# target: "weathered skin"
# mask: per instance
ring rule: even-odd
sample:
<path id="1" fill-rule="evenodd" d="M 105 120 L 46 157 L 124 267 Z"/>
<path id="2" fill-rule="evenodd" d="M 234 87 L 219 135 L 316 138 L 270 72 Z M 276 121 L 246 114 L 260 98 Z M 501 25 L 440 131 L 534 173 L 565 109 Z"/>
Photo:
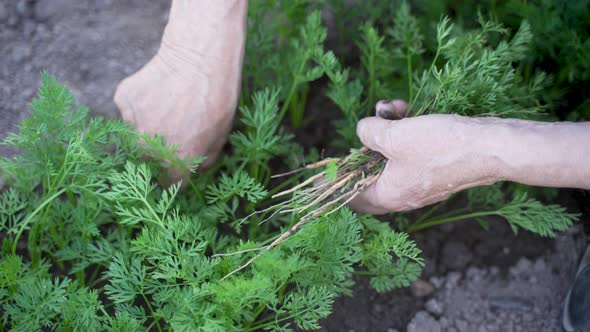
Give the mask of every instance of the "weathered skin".
<path id="1" fill-rule="evenodd" d="M 358 125 L 357 133 L 364 145 L 381 153 L 389 159 L 379 180 L 362 193 L 352 204 L 356 210 L 378 214 L 390 211 L 410 210 L 437 202 L 446 198 L 451 194 L 467 188 L 503 181 L 513 181 L 533 185 L 556 187 L 590 188 L 590 123 L 548 123 L 511 119 L 487 118 L 472 118 L 453 115 L 428 115 L 392 121 L 377 117 L 362 119 Z M 378 114 L 405 114 L 406 103 L 402 101 L 377 103 Z"/>
<path id="2" fill-rule="evenodd" d="M 471 118 L 449 115 L 430 115 L 413 118 L 405 118 L 407 103 L 398 100 L 377 103 L 377 117 L 364 119 L 358 124 L 357 133 L 366 146 L 385 155 L 389 160 L 381 177 L 351 204 L 357 210 L 374 213 L 418 208 L 444 199 L 453 193 L 467 188 L 506 180 L 541 186 L 590 188 L 590 123 L 543 123 L 530 121 L 489 118 Z M 245 42 L 247 5 L 247 0 L 208 1 L 204 0 L 173 0 L 168 24 L 163 36 L 161 46 L 155 57 L 138 72 L 121 82 L 114 97 L 124 119 L 141 131 L 165 136 L 170 143 L 180 144 L 179 156 L 207 155 L 209 164 L 216 158 L 230 129 L 238 99 Z"/>
<path id="3" fill-rule="evenodd" d="M 124 120 L 134 125 L 139 131 L 163 135 L 169 143 L 180 145 L 179 153 L 180 157 L 202 155 L 207 156 L 209 164 L 215 159 L 226 140 L 226 136 L 230 129 L 238 100 L 245 41 L 247 5 L 247 0 L 204 1 L 200 0 L 173 0 L 168 23 L 164 32 L 160 47 L 155 57 L 136 73 L 122 81 L 116 90 L 115 99 Z M 179 175 L 174 176 L 177 181 Z"/>

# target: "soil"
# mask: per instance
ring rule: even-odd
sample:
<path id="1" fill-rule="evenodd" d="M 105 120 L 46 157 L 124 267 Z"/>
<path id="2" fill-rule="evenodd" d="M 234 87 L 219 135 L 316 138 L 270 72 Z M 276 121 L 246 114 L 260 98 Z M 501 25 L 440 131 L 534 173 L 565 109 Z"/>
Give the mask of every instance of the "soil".
<path id="1" fill-rule="evenodd" d="M 358 277 L 353 297 L 343 297 L 336 302 L 334 313 L 323 322 L 323 331 L 558 331 L 562 302 L 571 283 L 585 240 L 580 225 L 554 239 L 544 239 L 524 232 L 515 236 L 502 220 L 493 221 L 487 232 L 474 222 L 443 226 L 415 235 L 422 250 L 427 263 L 423 276 L 409 288 L 379 294 L 370 288 L 367 279 Z M 71 88 L 80 102 L 89 106 L 94 113 L 111 117 L 119 116 L 112 97 L 118 82 L 142 66 L 155 52 L 167 18 L 170 0 L 128 0 L 124 1 L 106 0 L 0 0 L 0 138 L 12 131 L 27 113 L 26 103 L 34 96 L 41 70 L 48 70 Z M 0 145 L 0 155 L 9 155 L 14 152 Z M 566 192 L 561 195 L 572 205 L 571 194 Z"/>

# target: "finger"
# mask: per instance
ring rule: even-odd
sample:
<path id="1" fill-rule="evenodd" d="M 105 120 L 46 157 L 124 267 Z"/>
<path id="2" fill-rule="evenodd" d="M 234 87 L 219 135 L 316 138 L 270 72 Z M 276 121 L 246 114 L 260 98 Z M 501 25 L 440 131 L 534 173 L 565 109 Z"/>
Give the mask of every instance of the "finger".
<path id="1" fill-rule="evenodd" d="M 397 99 L 398 100 L 384 100 L 378 101 L 375 107 L 377 117 L 389 120 L 398 120 L 404 118 L 406 115 L 408 105 L 405 101 Z"/>
<path id="2" fill-rule="evenodd" d="M 387 209 L 378 206 L 372 203 L 373 200 L 370 198 L 374 196 L 375 184 L 373 184 L 366 189 L 348 204 L 354 210 L 361 213 L 365 213 L 377 215 L 385 214 L 389 212 Z"/>
<path id="3" fill-rule="evenodd" d="M 383 119 L 378 117 L 368 117 L 370 118 L 365 118 L 359 121 L 357 125 L 357 135 L 363 144 L 365 146 L 372 150 L 377 151 L 385 155 L 388 155 L 386 150 L 389 145 L 387 133 L 391 128 L 392 121 Z"/>

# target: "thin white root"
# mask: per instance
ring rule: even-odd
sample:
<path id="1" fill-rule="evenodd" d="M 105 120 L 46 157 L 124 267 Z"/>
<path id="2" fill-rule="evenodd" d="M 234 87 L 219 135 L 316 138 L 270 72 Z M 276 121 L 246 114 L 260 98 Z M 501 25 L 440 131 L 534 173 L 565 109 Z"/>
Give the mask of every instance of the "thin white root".
<path id="1" fill-rule="evenodd" d="M 256 259 L 261 255 L 262 255 L 262 252 L 260 252 L 249 260 L 244 264 L 240 266 L 236 269 L 231 272 L 219 280 L 222 281 L 228 278 L 232 275 L 242 270 L 247 267 Z"/>
<path id="2" fill-rule="evenodd" d="M 353 195 L 336 208 L 325 215 L 328 216 L 336 212 L 349 203 L 355 198 L 367 187 L 376 181 L 379 176 L 377 175 L 376 175 L 366 179 L 370 179 L 370 181 L 366 181 L 366 183 L 359 187 Z"/>
<path id="3" fill-rule="evenodd" d="M 335 158 L 328 158 L 312 164 L 307 165 L 303 167 L 287 172 L 273 175 L 271 178 L 276 178 L 290 175 L 306 170 L 316 169 L 325 166 L 331 162 L 339 159 Z"/>
<path id="4" fill-rule="evenodd" d="M 280 207 L 282 208 L 278 209 L 271 214 L 270 216 L 259 222 L 259 225 L 261 225 L 265 223 L 265 222 L 269 220 L 282 211 L 286 207 Z"/>
<path id="5" fill-rule="evenodd" d="M 322 206 L 315 210 L 303 216 L 301 219 L 305 219 L 310 217 L 311 216 L 321 210 L 322 211 L 331 206 L 335 204 L 346 197 L 354 192 L 354 190 L 352 190 L 348 192 L 322 205 Z"/>
<path id="6" fill-rule="evenodd" d="M 323 176 L 323 172 L 321 172 L 309 178 L 300 184 L 294 187 L 284 191 L 278 193 L 270 197 L 273 198 L 273 199 L 279 197 L 289 194 L 301 188 L 306 186 L 311 183 L 319 179 Z"/>
<path id="7" fill-rule="evenodd" d="M 277 210 L 281 210 L 286 206 L 292 203 L 297 203 L 296 198 L 289 199 L 291 200 L 282 202 L 278 204 L 272 205 L 262 210 L 258 210 L 251 213 L 245 217 L 240 221 L 239 225 L 241 225 L 247 220 L 254 215 L 260 214 L 268 211 Z"/>
<path id="8" fill-rule="evenodd" d="M 215 254 L 210 257 L 224 257 L 237 255 L 249 252 L 265 250 L 265 247 L 258 247 L 256 248 L 251 248 L 229 253 L 225 253 Z"/>
<path id="9" fill-rule="evenodd" d="M 344 186 L 353 178 L 358 175 L 359 171 L 354 171 L 340 181 L 338 182 L 328 190 L 320 195 L 314 200 L 302 208 L 297 209 L 301 211 L 302 211 L 306 210 L 312 206 L 322 201 Z M 290 210 L 286 210 L 284 211 L 288 211 Z"/>
<path id="10" fill-rule="evenodd" d="M 365 174 L 385 159 L 381 156 L 369 156 L 369 160 L 360 166 L 356 163 L 348 163 L 353 157 L 353 153 L 342 159 L 325 159 L 319 162 L 285 173 L 274 175 L 273 178 L 289 175 L 305 170 L 320 168 L 336 160 L 340 164 L 336 179 L 323 182 L 315 186 L 315 181 L 325 177 L 325 172 L 321 172 L 307 179 L 294 187 L 275 194 L 272 199 L 294 193 L 293 197 L 289 200 L 252 213 L 242 220 L 240 224 L 253 215 L 274 210 L 271 215 L 260 222 L 262 224 L 277 215 L 293 212 L 302 214 L 316 205 L 321 205 L 298 219 L 296 223 L 268 245 L 256 248 L 247 249 L 231 253 L 213 255 L 212 257 L 219 257 L 230 256 L 252 252 L 258 252 L 243 264 L 222 278 L 221 282 L 226 279 L 249 266 L 266 251 L 274 248 L 300 230 L 308 221 L 330 209 L 326 217 L 340 210 L 354 199 L 367 187 L 374 183 L 379 177 L 381 173 L 373 174 Z M 357 151 L 365 154 L 370 150 L 364 147 Z M 306 188 L 309 184 L 314 186 Z M 354 183 L 351 189 L 349 185 Z"/>

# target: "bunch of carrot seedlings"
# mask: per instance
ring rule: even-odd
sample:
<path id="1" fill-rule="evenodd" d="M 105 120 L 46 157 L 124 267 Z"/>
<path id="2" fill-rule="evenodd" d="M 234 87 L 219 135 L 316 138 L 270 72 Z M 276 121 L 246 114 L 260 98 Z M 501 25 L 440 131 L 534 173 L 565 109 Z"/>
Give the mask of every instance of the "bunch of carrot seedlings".
<path id="1" fill-rule="evenodd" d="M 270 216 L 259 223 L 264 223 L 279 214 L 295 213 L 299 220 L 290 228 L 269 244 L 262 247 L 244 250 L 227 254 L 219 254 L 215 256 L 224 256 L 256 251 L 260 252 L 226 276 L 222 280 L 247 267 L 265 251 L 270 250 L 289 238 L 308 222 L 322 215 L 329 215 L 336 212 L 349 203 L 365 189 L 377 180 L 385 164 L 386 158 L 381 154 L 364 147 L 359 149 L 353 149 L 347 156 L 340 158 L 328 158 L 292 171 L 272 176 L 274 178 L 279 178 L 297 174 L 306 170 L 323 169 L 294 187 L 280 192 L 272 196 L 272 198 L 285 198 L 278 203 L 262 210 L 256 211 L 245 218 L 242 222 L 246 221 L 255 214 L 270 213 Z"/>

